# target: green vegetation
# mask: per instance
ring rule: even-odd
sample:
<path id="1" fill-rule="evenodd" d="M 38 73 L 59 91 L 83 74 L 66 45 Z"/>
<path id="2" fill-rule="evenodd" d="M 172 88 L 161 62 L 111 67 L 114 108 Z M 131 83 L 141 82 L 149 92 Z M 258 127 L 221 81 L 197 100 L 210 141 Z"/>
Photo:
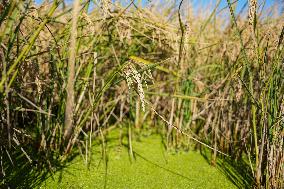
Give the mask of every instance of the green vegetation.
<path id="1" fill-rule="evenodd" d="M 77 0 L 67 3 L 63 0 L 46 1 L 36 6 L 33 1 L 3 0 L 0 3 L 0 188 L 33 188 L 42 184 L 49 174 L 59 175 L 66 165 L 78 161 L 82 169 L 86 164 L 92 170 L 102 158 L 105 164 L 109 162 L 110 180 L 121 178 L 110 176 L 121 168 L 130 170 L 129 176 L 133 181 L 139 174 L 133 171 L 149 164 L 137 154 L 136 150 L 153 162 L 161 166 L 192 178 L 193 186 L 201 185 L 203 179 L 194 179 L 210 176 L 198 172 L 205 165 L 208 172 L 212 171 L 212 182 L 219 182 L 216 167 L 238 188 L 283 188 L 284 173 L 284 25 L 283 3 L 276 1 L 273 6 L 266 8 L 264 0 L 249 0 L 240 12 L 236 7 L 239 1 L 226 0 L 226 7 L 220 7 L 222 0 L 218 0 L 205 11 L 194 7 L 189 1 L 175 0 L 152 1 L 147 3 L 140 1 L 121 1 L 101 0 Z M 151 146 L 152 140 L 139 143 L 135 140 L 153 129 L 161 138 L 167 153 L 174 151 L 180 155 L 168 155 L 168 164 L 156 153 L 158 146 Z M 119 143 L 127 139 L 128 154 L 121 146 L 121 161 L 115 160 L 117 148 L 110 146 Z M 105 169 L 103 162 L 93 174 L 92 181 L 100 183 L 106 177 L 101 175 Z M 148 168 L 152 170 L 157 186 L 164 179 L 158 180 L 161 168 Z M 113 129 L 118 129 L 118 136 L 112 141 L 107 132 Z M 179 165 L 193 166 L 191 170 L 183 168 L 179 171 Z M 184 150 L 196 149 L 187 156 Z M 186 179 L 171 175 L 183 183 Z M 84 162 L 79 160 L 79 154 L 83 154 Z M 201 159 L 198 152 L 202 154 L 208 163 Z M 166 179 L 169 185 L 173 184 L 170 179 Z M 62 178 L 69 175 L 65 171 Z M 129 164 L 128 157 L 133 164 Z M 101 153 L 96 152 L 101 148 Z"/>
<path id="2" fill-rule="evenodd" d="M 128 188 L 152 188 L 161 189 L 166 188 L 221 188 L 236 188 L 224 175 L 215 168 L 209 165 L 203 157 L 197 152 L 190 150 L 187 152 L 167 152 L 164 147 L 161 137 L 157 135 L 151 135 L 146 137 L 142 137 L 137 141 L 133 140 L 133 149 L 135 160 L 131 161 L 128 154 L 127 140 L 123 141 L 123 146 L 118 143 L 119 136 L 112 136 L 108 138 L 107 163 L 100 157 L 102 152 L 98 144 L 93 147 L 93 159 L 89 169 L 86 165 L 82 157 L 78 156 L 67 165 L 66 167 L 59 171 L 52 177 L 43 182 L 41 188 Z"/>

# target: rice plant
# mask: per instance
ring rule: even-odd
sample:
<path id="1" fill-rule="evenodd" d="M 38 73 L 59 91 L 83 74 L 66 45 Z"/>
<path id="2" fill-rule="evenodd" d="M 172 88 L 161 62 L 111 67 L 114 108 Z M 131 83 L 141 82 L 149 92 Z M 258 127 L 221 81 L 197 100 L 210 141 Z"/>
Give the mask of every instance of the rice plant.
<path id="1" fill-rule="evenodd" d="M 130 159 L 135 160 L 132 144 L 143 132 L 154 131 L 159 133 L 163 138 L 166 149 L 182 151 L 192 147 L 208 158 L 211 165 L 221 168 L 238 188 L 283 188 L 284 172 L 284 56 L 284 27 L 283 4 L 279 1 L 267 8 L 264 1 L 249 0 L 241 10 L 236 9 L 238 1 L 227 0 L 223 8 L 220 0 L 206 12 L 194 12 L 195 7 L 188 1 L 110 1 L 106 0 L 94 1 L 76 1 L 66 2 L 62 0 L 44 1 L 40 4 L 30 1 L 9 1 L 3 0 L 0 4 L 0 125 L 0 187 L 35 187 L 43 181 L 46 175 L 52 175 L 75 157 L 81 155 L 87 166 L 91 165 L 93 157 L 92 150 L 96 140 L 100 140 L 103 162 L 108 166 L 108 153 L 107 136 L 110 131 L 116 128 L 120 130 L 120 144 L 127 136 Z"/>

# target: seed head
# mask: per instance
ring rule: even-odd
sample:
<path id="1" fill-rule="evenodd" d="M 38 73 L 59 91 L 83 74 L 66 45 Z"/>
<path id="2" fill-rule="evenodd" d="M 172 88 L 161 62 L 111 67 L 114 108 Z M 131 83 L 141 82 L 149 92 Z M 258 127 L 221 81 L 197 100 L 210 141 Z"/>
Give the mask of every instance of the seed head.
<path id="1" fill-rule="evenodd" d="M 249 12 L 248 16 L 249 22 L 250 25 L 254 25 L 254 24 L 256 17 L 257 1 L 258 0 L 249 0 Z"/>
<path id="2" fill-rule="evenodd" d="M 142 82 L 142 78 L 140 74 L 132 64 L 130 63 L 125 69 L 124 71 L 127 83 L 129 90 L 130 91 L 133 86 L 133 83 L 137 83 L 138 95 L 139 95 L 142 107 L 142 110 L 145 111 L 145 99 L 143 87 Z"/>

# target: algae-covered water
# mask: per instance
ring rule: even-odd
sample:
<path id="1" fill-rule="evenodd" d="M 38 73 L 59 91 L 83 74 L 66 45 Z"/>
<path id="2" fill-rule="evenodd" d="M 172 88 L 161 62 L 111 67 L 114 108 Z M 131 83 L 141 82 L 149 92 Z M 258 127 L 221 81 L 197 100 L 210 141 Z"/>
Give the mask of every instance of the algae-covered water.
<path id="1" fill-rule="evenodd" d="M 102 156 L 102 150 L 101 145 L 94 145 L 92 152 L 92 162 L 88 169 L 82 156 L 78 156 L 68 164 L 68 166 L 60 171 L 56 172 L 54 176 L 48 178 L 39 188 L 105 188 L 126 189 L 130 188 L 145 189 L 167 189 L 176 188 L 209 189 L 236 188 L 217 168 L 210 166 L 200 153 L 195 151 L 172 153 L 166 151 L 158 135 L 152 135 L 147 137 L 143 137 L 138 141 L 133 141 L 134 160 L 131 161 L 128 148 L 124 145 L 119 145 L 118 139 L 110 138 L 107 144 L 105 160 Z"/>

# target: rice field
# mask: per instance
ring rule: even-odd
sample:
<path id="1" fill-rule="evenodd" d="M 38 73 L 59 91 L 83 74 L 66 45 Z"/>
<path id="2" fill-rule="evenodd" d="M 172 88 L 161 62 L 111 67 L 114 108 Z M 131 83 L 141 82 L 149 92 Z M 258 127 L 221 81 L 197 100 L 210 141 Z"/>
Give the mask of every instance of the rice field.
<path id="1" fill-rule="evenodd" d="M 73 0 L 33 1 L 1 0 L 0 8 L 0 188 L 142 188 L 146 186 L 156 188 L 284 188 L 284 41 L 284 2 L 280 0 L 216 0 L 204 3 L 187 0 L 163 0 L 159 1 L 133 0 Z"/>

